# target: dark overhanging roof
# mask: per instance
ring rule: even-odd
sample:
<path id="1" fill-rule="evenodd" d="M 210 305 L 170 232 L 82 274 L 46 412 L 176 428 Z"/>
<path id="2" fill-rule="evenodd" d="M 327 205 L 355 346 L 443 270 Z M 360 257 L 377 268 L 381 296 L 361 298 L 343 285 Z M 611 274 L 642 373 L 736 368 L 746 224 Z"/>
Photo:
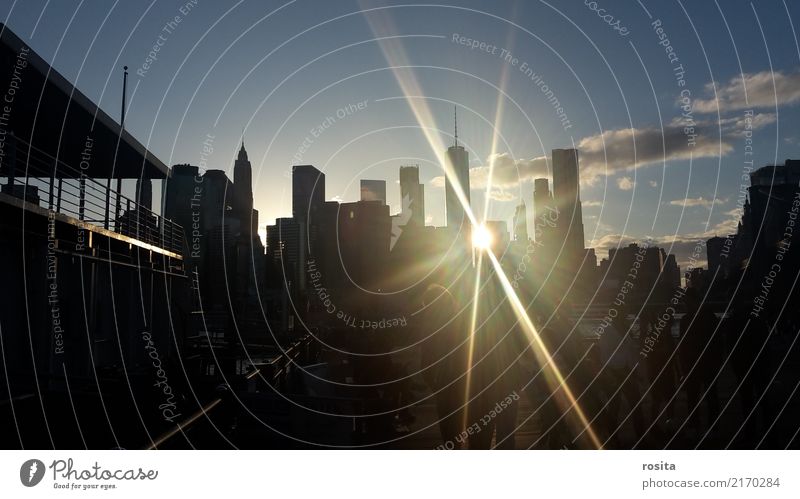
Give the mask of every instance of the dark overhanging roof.
<path id="1" fill-rule="evenodd" d="M 79 175 L 82 165 L 85 176 L 96 178 L 166 178 L 169 173 L 169 168 L 125 130 L 120 138 L 120 125 L 54 69 L 6 26 L 0 22 L 0 133 L 6 131 L 4 150 L 8 155 L 9 135 L 12 131 L 17 139 L 17 176 L 25 176 L 23 168 L 27 161 L 40 167 L 44 163 L 55 164 L 58 157 L 59 167 L 55 169 L 55 178 L 73 178 Z M 19 53 L 27 48 L 26 67 L 17 70 L 17 85 L 10 103 L 5 102 L 12 83 Z M 6 157 L 1 157 L 0 175 L 8 176 Z M 82 163 L 86 150 L 90 150 L 90 159 Z M 91 147 L 87 147 L 87 137 L 91 137 Z M 32 157 L 27 160 L 29 149 Z M 10 112 L 4 112 L 7 104 Z M 7 120 L 1 119 L 7 114 Z"/>

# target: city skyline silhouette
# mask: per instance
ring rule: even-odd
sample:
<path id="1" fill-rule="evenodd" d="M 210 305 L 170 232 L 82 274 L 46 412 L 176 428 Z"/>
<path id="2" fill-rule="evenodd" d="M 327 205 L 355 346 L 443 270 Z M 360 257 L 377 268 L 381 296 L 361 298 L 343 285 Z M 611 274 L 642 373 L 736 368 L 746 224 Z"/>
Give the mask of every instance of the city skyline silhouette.
<path id="1" fill-rule="evenodd" d="M 28 12 L 9 5 L 0 32 L 0 256 L 4 263 L 0 313 L 1 413 L 8 448 L 167 449 L 795 449 L 799 443 L 800 257 L 800 140 L 797 136 L 800 52 L 791 40 L 793 8 L 784 3 L 621 4 L 463 1 L 447 6 L 358 1 L 301 10 L 312 1 L 225 7 L 194 2 L 88 10 L 60 3 Z"/>

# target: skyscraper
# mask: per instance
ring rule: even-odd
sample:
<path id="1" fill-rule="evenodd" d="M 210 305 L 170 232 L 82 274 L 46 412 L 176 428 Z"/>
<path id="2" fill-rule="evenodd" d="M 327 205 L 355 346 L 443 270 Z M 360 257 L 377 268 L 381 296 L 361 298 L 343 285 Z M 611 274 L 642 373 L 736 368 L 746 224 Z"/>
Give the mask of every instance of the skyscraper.
<path id="1" fill-rule="evenodd" d="M 152 180 L 148 178 L 138 178 L 136 185 L 136 198 L 135 200 L 138 205 L 147 208 L 148 210 L 152 210 Z"/>
<path id="2" fill-rule="evenodd" d="M 538 243 L 548 238 L 547 234 L 551 227 L 547 223 L 548 217 L 554 216 L 547 212 L 553 209 L 552 197 L 549 187 L 549 182 L 547 178 L 536 178 L 534 181 L 534 191 L 533 195 L 534 201 L 534 218 L 535 222 L 534 231 L 534 238 Z"/>
<path id="3" fill-rule="evenodd" d="M 320 171 L 311 165 L 298 165 L 293 167 L 292 182 L 292 207 L 293 217 L 299 221 L 308 221 L 314 212 L 320 209 L 325 200 L 325 174 Z"/>
<path id="4" fill-rule="evenodd" d="M 523 200 L 519 204 L 516 208 L 513 220 L 514 228 L 513 240 L 517 242 L 528 242 L 527 217 L 527 210 Z"/>
<path id="5" fill-rule="evenodd" d="M 244 145 L 243 141 L 234 164 L 233 179 L 233 199 L 232 204 L 235 216 L 239 218 L 241 225 L 243 231 L 250 231 L 251 235 L 257 233 L 257 218 L 254 218 L 253 207 L 252 178 L 252 168 L 250 163 Z"/>
<path id="6" fill-rule="evenodd" d="M 461 201 L 456 194 L 454 183 L 458 184 L 466 200 L 466 204 L 470 205 L 470 195 L 469 162 L 468 153 L 463 146 L 458 145 L 457 134 L 457 119 L 455 123 L 454 145 L 448 148 L 446 156 L 447 165 L 445 178 L 447 227 L 451 229 L 460 229 L 465 220 L 466 216 L 465 208 Z"/>
<path id="7" fill-rule="evenodd" d="M 418 192 L 418 196 L 417 200 L 419 208 L 418 213 L 418 220 L 420 225 L 424 226 L 426 221 L 425 210 L 425 193 L 424 184 L 420 183 L 418 186 L 419 190 Z"/>
<path id="8" fill-rule="evenodd" d="M 293 280 L 295 268 L 298 264 L 300 250 L 299 245 L 299 228 L 296 222 L 293 218 L 277 218 L 274 225 L 267 226 L 267 258 L 276 265 L 278 269 L 282 269 L 282 275 L 287 279 Z"/>
<path id="9" fill-rule="evenodd" d="M 425 217 L 424 200 L 424 187 L 419 181 L 419 170 L 418 166 L 400 166 L 399 175 L 401 195 L 401 209 L 403 213 L 402 219 L 415 224 L 420 227 L 424 226 Z M 410 214 L 405 212 L 410 210 Z M 407 197 L 408 202 L 404 201 Z"/>
<path id="10" fill-rule="evenodd" d="M 579 178 L 578 151 L 574 149 L 553 149 L 552 154 L 553 176 L 553 197 L 559 213 L 557 225 L 559 229 L 559 237 L 564 238 L 567 248 L 579 255 L 584 248 L 584 234 L 582 218 L 582 212 L 579 191 Z"/>
<path id="11" fill-rule="evenodd" d="M 386 203 L 386 182 L 382 180 L 368 180 L 362 179 L 360 182 L 361 201 L 380 201 L 384 206 Z"/>
<path id="12" fill-rule="evenodd" d="M 311 165 L 298 165 L 293 167 L 292 184 L 292 205 L 293 217 L 299 228 L 299 259 L 300 265 L 297 272 L 303 277 L 298 278 L 299 290 L 306 290 L 306 281 L 304 269 L 309 255 L 314 255 L 318 242 L 317 234 L 319 233 L 318 220 L 325 202 L 325 174 Z"/>
<path id="13" fill-rule="evenodd" d="M 367 202 L 341 203 L 338 215 L 337 233 L 338 239 L 338 254 L 347 278 L 345 285 L 349 287 L 362 287 L 374 292 L 380 290 L 382 281 L 387 274 L 391 228 L 391 220 L 388 206 Z M 353 290 L 352 296 L 357 300 L 363 299 L 363 291 Z M 348 300 L 348 306 L 357 307 L 353 301 Z"/>

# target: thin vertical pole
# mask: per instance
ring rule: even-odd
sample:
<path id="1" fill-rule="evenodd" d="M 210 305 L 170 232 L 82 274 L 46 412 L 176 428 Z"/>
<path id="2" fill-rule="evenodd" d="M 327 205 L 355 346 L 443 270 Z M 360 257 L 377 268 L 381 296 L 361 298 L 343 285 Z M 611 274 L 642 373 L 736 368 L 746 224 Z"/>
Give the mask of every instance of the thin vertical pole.
<path id="1" fill-rule="evenodd" d="M 60 213 L 61 203 L 62 194 L 63 182 L 63 178 L 59 178 L 58 181 L 58 185 L 56 203 L 56 212 Z"/>
<path id="2" fill-rule="evenodd" d="M 79 220 L 84 221 L 85 203 L 85 192 L 86 188 L 85 175 L 82 171 L 79 181 Z"/>

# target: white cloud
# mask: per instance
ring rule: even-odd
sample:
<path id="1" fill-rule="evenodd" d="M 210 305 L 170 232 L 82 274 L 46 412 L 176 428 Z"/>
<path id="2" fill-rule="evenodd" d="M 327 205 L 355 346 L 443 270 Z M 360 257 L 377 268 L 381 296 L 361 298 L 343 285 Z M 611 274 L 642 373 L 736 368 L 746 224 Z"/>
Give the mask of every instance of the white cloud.
<path id="1" fill-rule="evenodd" d="M 733 144 L 739 143 L 748 125 L 754 131 L 776 122 L 777 116 L 773 113 L 755 113 L 747 124 L 744 117 L 726 118 L 718 120 L 696 120 L 693 127 L 693 132 L 696 136 L 692 145 L 688 136 L 684 129 L 685 123 L 677 118 L 660 128 L 652 127 L 610 130 L 581 139 L 578 144 L 581 174 L 581 181 L 585 184 L 592 185 L 601 177 L 669 161 L 719 157 L 727 155 L 734 150 Z"/>
<path id="2" fill-rule="evenodd" d="M 717 198 L 713 199 L 706 199 L 701 196 L 696 198 L 689 198 L 673 200 L 668 203 L 671 205 L 676 206 L 695 207 L 700 206 L 705 207 L 709 207 L 715 204 L 723 204 L 725 201 Z"/>
<path id="3" fill-rule="evenodd" d="M 746 109 L 765 108 L 773 108 L 777 106 L 793 104 L 800 100 L 800 73 L 787 73 L 780 71 L 763 71 L 756 73 L 747 73 L 731 78 L 727 84 L 721 85 L 717 88 L 716 97 L 714 99 L 714 89 L 716 85 L 712 83 L 706 84 L 706 93 L 710 95 L 708 99 L 699 99 L 694 101 L 694 110 L 699 113 L 716 113 L 719 107 L 723 112 Z"/>
<path id="4" fill-rule="evenodd" d="M 616 182 L 619 189 L 625 191 L 631 190 L 636 186 L 636 182 L 629 177 L 625 176 L 624 177 L 618 178 Z"/>
<path id="5" fill-rule="evenodd" d="M 603 205 L 603 201 L 594 201 L 590 200 L 588 201 L 582 201 L 581 204 L 583 208 L 590 207 L 599 207 Z"/>
<path id="6" fill-rule="evenodd" d="M 658 187 L 658 182 L 653 180 L 650 180 L 649 183 L 650 186 L 654 188 Z"/>
<path id="7" fill-rule="evenodd" d="M 733 151 L 733 147 L 727 140 L 718 138 L 719 133 L 711 127 L 698 124 L 694 128 L 697 135 L 692 146 L 689 137 L 685 134 L 683 125 L 673 121 L 662 129 L 651 127 L 638 129 L 634 128 L 611 130 L 581 139 L 578 144 L 582 182 L 593 185 L 601 176 L 613 174 L 667 161 L 723 156 Z"/>
<path id="8" fill-rule="evenodd" d="M 490 198 L 497 201 L 506 202 L 512 201 L 517 199 L 518 195 L 512 192 L 501 189 L 492 189 L 490 194 Z"/>
<path id="9" fill-rule="evenodd" d="M 738 208 L 733 209 L 723 213 L 727 218 L 717 224 L 705 233 L 709 237 L 718 235 L 723 236 L 731 235 L 736 233 L 738 228 L 738 223 L 740 222 L 742 214 L 742 210 Z"/>

